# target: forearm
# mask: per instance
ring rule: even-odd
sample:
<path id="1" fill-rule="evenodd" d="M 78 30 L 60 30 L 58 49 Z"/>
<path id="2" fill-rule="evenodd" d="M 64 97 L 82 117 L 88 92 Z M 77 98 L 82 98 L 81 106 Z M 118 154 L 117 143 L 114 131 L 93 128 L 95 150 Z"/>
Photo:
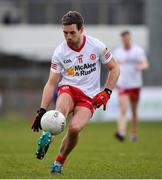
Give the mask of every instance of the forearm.
<path id="1" fill-rule="evenodd" d="M 115 66 L 115 67 L 109 70 L 109 73 L 107 78 L 106 87 L 107 88 L 111 90 L 115 87 L 118 79 L 119 78 L 120 70 L 118 65 Z"/>
<path id="2" fill-rule="evenodd" d="M 144 61 L 144 62 L 138 64 L 136 68 L 136 69 L 141 71 L 146 70 L 149 68 L 149 64 L 148 61 Z"/>
<path id="3" fill-rule="evenodd" d="M 106 105 L 109 99 L 113 89 L 116 85 L 116 83 L 118 79 L 120 71 L 119 67 L 114 60 L 113 58 L 109 63 L 106 64 L 106 66 L 109 71 L 109 73 L 107 79 L 106 85 L 104 90 L 99 93 L 94 97 L 93 98 L 93 104 L 95 108 L 99 108 L 102 104 L 103 106 L 103 110 L 106 110 Z"/>
<path id="4" fill-rule="evenodd" d="M 55 86 L 51 84 L 48 82 L 47 82 L 45 86 L 43 91 L 41 104 L 41 108 L 47 109 L 49 106 L 53 98 L 54 90 L 55 90 Z"/>

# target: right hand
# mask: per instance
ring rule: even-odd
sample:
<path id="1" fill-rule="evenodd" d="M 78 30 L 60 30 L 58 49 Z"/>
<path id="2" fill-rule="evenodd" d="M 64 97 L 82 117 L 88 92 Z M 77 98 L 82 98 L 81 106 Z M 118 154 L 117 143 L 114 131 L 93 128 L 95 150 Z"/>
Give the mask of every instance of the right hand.
<path id="1" fill-rule="evenodd" d="M 32 128 L 35 133 L 35 131 L 40 132 L 38 131 L 42 129 L 41 126 L 40 122 L 42 117 L 46 112 L 47 111 L 43 108 L 40 108 L 37 112 L 37 113 L 33 119 L 32 122 Z"/>
<path id="2" fill-rule="evenodd" d="M 103 109 L 105 112 L 106 108 L 106 105 L 108 101 L 110 98 L 110 96 L 112 92 L 110 89 L 106 88 L 101 92 L 99 93 L 94 97 L 93 97 L 92 101 L 95 109 L 101 107 L 99 106 L 103 105 Z"/>

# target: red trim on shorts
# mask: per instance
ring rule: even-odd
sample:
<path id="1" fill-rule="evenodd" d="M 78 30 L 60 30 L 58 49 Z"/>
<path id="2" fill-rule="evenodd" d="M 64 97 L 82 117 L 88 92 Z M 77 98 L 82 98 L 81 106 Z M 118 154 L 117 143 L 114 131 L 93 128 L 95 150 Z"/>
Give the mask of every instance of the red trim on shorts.
<path id="1" fill-rule="evenodd" d="M 78 52 L 80 52 L 84 46 L 86 41 L 86 37 L 87 36 L 83 35 L 83 41 L 82 45 L 78 48 L 74 48 L 68 44 L 69 48 L 70 48 L 75 51 Z"/>
<path id="2" fill-rule="evenodd" d="M 75 100 L 73 94 L 70 90 L 70 89 L 69 85 L 62 85 L 64 86 L 60 86 L 58 89 L 58 96 L 62 94 L 62 93 L 66 93 L 70 95 L 71 96 L 74 103 L 75 105 Z"/>
<path id="3" fill-rule="evenodd" d="M 79 89 L 75 87 L 67 85 L 62 85 L 64 86 L 60 86 L 58 90 L 58 95 L 63 94 L 61 93 L 66 93 L 70 95 L 72 98 L 74 102 L 75 107 L 76 106 L 80 106 L 88 108 L 91 112 L 93 116 L 94 110 L 93 104 L 92 102 L 92 98 L 91 98 L 85 94 Z"/>
<path id="4" fill-rule="evenodd" d="M 128 88 L 117 87 L 119 96 L 126 95 L 128 95 L 131 101 L 134 102 L 138 102 L 139 101 L 140 93 L 141 88 L 134 88 L 126 89 Z"/>

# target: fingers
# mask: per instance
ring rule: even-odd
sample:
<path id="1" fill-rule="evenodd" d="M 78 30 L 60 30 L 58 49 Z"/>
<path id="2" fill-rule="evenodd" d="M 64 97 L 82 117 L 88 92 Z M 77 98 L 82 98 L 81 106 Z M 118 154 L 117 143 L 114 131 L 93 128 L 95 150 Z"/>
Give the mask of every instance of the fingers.
<path id="1" fill-rule="evenodd" d="M 33 123 L 31 128 L 34 129 L 34 125 L 35 127 L 34 123 Z"/>
<path id="2" fill-rule="evenodd" d="M 106 92 L 104 93 L 102 92 L 98 94 L 92 99 L 92 102 L 94 106 L 95 109 L 101 107 L 99 106 L 103 105 L 103 109 L 105 112 L 106 108 L 106 105 L 109 98 L 110 97 L 106 97 L 108 96 Z"/>
<path id="3" fill-rule="evenodd" d="M 106 108 L 106 104 L 103 104 L 103 109 L 105 112 Z"/>
<path id="4" fill-rule="evenodd" d="M 35 116 L 32 120 L 32 129 L 33 129 L 36 119 L 36 118 Z"/>
<path id="5" fill-rule="evenodd" d="M 96 103 L 98 99 L 96 96 L 92 99 L 92 103 L 95 104 L 96 104 Z"/>
<path id="6" fill-rule="evenodd" d="M 98 95 L 94 97 L 92 101 L 94 105 L 95 104 L 103 103 L 103 100 L 106 99 L 102 96 L 98 96 Z"/>
<path id="7" fill-rule="evenodd" d="M 97 104 L 97 108 L 99 108 L 102 104 L 102 102 L 97 102 L 96 106 Z"/>
<path id="8" fill-rule="evenodd" d="M 37 114 L 32 120 L 32 128 L 34 132 L 39 132 L 39 128 L 41 130 L 42 129 L 40 123 L 41 116 L 40 118 L 39 114 Z"/>
<path id="9" fill-rule="evenodd" d="M 39 125 L 37 121 L 35 120 L 36 121 L 32 124 L 32 128 L 34 132 L 39 132 L 39 129 L 41 129 L 41 127 L 39 127 Z"/>
<path id="10" fill-rule="evenodd" d="M 34 127 L 33 130 L 35 132 L 39 132 L 39 127 Z"/>
<path id="11" fill-rule="evenodd" d="M 95 108 L 98 108 L 104 103 L 100 100 L 97 101 L 93 104 Z"/>
<path id="12" fill-rule="evenodd" d="M 95 96 L 92 101 L 94 103 L 92 104 L 96 104 L 100 101 L 100 97 L 96 96 Z"/>
<path id="13" fill-rule="evenodd" d="M 105 112 L 106 108 L 106 101 L 103 100 L 99 98 L 97 98 L 94 102 L 93 104 L 96 110 L 96 108 L 98 108 L 102 105 L 103 105 L 103 109 Z"/>

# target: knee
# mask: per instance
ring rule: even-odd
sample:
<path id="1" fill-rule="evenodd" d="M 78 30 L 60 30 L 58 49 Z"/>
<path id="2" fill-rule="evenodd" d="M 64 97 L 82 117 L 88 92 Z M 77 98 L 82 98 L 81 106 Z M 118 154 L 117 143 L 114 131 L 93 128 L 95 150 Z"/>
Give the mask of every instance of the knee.
<path id="1" fill-rule="evenodd" d="M 133 119 L 137 119 L 138 117 L 137 112 L 134 112 L 132 113 Z"/>
<path id="2" fill-rule="evenodd" d="M 75 123 L 74 125 L 74 123 L 69 126 L 69 131 L 72 136 L 77 136 L 79 133 L 81 129 L 80 129 L 79 125 Z"/>
<path id="3" fill-rule="evenodd" d="M 127 112 L 127 109 L 120 109 L 120 111 L 121 115 L 125 116 Z"/>
<path id="4" fill-rule="evenodd" d="M 56 109 L 54 109 L 62 113 L 65 117 L 66 119 L 68 115 L 68 113 L 69 113 L 67 109 L 60 107 L 56 107 Z"/>

